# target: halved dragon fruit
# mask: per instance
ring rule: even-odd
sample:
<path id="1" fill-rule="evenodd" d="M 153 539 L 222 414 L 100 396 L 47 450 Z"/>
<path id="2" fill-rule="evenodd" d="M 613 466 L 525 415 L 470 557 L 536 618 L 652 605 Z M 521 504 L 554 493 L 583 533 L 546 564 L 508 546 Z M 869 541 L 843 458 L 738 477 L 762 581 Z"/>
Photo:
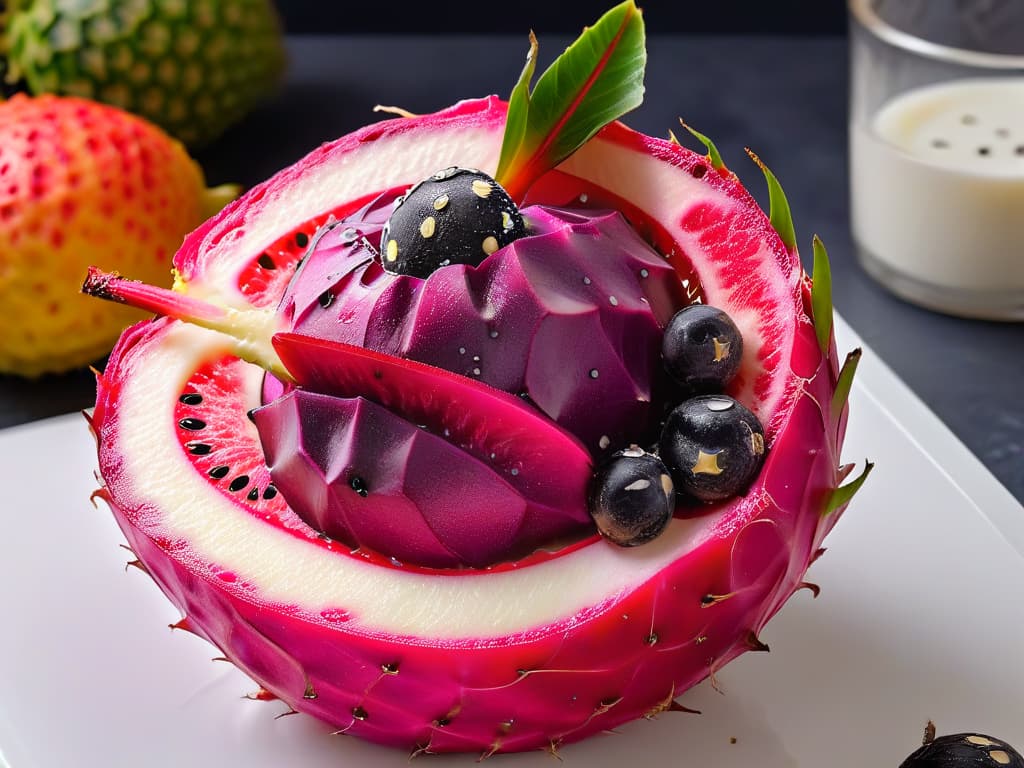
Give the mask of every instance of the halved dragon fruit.
<path id="1" fill-rule="evenodd" d="M 255 351 L 221 333 L 164 317 L 127 330 L 100 376 L 93 422 L 106 498 L 137 557 L 184 616 L 178 625 L 206 638 L 261 686 L 260 698 L 276 697 L 355 736 L 417 752 L 550 750 L 630 720 L 679 708 L 673 699 L 745 650 L 765 650 L 757 634 L 796 589 L 859 481 L 839 486 L 850 469 L 839 464 L 851 367 L 837 365 L 827 293 L 803 274 L 784 215 L 765 216 L 736 178 L 715 161 L 613 122 L 530 186 L 525 201 L 548 208 L 617 211 L 672 269 L 689 298 L 725 309 L 743 333 L 743 361 L 727 392 L 752 410 L 763 424 L 768 460 L 744 495 L 674 518 L 660 536 L 640 547 L 622 549 L 591 533 L 485 568 L 453 570 L 411 566 L 331 538 L 297 513 L 272 476 L 252 412 L 283 390 L 264 383 L 264 371 L 238 357 L 273 358 L 267 344 Z M 327 220 L 343 220 L 391 189 L 406 188 L 446 165 L 490 169 L 498 167 L 508 105 L 490 98 L 463 102 L 435 114 L 380 122 L 320 148 L 243 197 L 190 236 L 176 257 L 181 304 L 222 328 L 235 316 L 264 317 L 271 331 L 282 330 L 277 308 L 312 237 Z M 300 385 L 253 415 L 270 446 L 314 445 L 300 434 L 336 429 L 350 449 L 325 451 L 326 459 L 366 455 L 371 425 L 379 425 L 381 447 L 406 436 L 392 419 L 436 430 L 459 392 L 467 392 L 468 437 L 424 442 L 421 456 L 446 456 L 461 445 L 469 454 L 509 434 L 506 460 L 529 460 L 520 430 L 544 436 L 544 449 L 587 463 L 584 449 L 553 420 L 534 430 L 534 420 L 552 416 L 474 380 L 396 358 L 401 346 L 372 353 L 306 336 L 275 336 L 282 373 Z M 352 492 L 349 508 L 373 516 L 367 477 L 341 473 L 343 486 L 315 483 L 313 488 Z M 485 495 L 446 486 L 440 465 L 434 493 L 486 504 Z M 317 358 L 321 352 L 350 365 L 334 369 Z M 328 383 L 328 394 L 306 391 L 303 382 Z M 499 402 L 489 431 L 486 398 Z M 484 474 L 466 469 L 467 489 Z M 562 487 L 567 509 L 579 501 Z M 421 392 L 439 380 L 436 397 Z M 347 320 L 340 301 L 334 323 Z"/>

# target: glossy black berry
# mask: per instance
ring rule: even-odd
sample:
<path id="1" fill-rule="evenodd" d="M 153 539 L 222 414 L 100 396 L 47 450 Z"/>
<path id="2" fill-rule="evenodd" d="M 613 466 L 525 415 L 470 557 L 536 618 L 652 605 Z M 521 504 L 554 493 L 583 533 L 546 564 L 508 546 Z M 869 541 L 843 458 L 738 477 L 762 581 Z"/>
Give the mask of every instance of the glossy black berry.
<path id="1" fill-rule="evenodd" d="M 1002 740 L 976 733 L 961 733 L 932 739 L 914 752 L 901 764 L 900 768 L 1024 768 L 1024 757 L 1012 747 Z"/>
<path id="2" fill-rule="evenodd" d="M 739 370 L 743 348 L 743 341 L 738 329 L 730 317 L 720 309 L 702 304 L 695 304 L 686 307 L 675 314 L 667 325 L 663 338 L 662 353 L 664 365 L 668 373 L 691 393 L 706 393 L 721 392 Z"/>
<path id="3" fill-rule="evenodd" d="M 452 264 L 477 265 L 490 254 L 526 234 L 524 221 L 516 205 L 506 192 L 493 178 L 477 170 L 453 167 L 438 172 L 413 187 L 396 202 L 396 206 L 382 232 L 381 259 L 384 270 L 394 274 L 405 274 L 426 278 L 438 268 Z"/>
<path id="4" fill-rule="evenodd" d="M 664 530 L 672 516 L 675 505 L 675 491 L 667 468 L 659 458 L 636 447 L 614 453 L 600 468 L 593 478 L 590 496 L 590 512 L 602 536 L 621 546 L 635 546 L 653 539 Z"/>
<path id="5" fill-rule="evenodd" d="M 683 402 L 670 413 L 663 428 L 659 448 L 660 456 L 670 470 L 678 492 L 703 501 L 720 501 L 745 491 L 760 469 L 766 453 L 763 429 L 757 417 L 733 398 L 723 395 L 702 395 Z"/>

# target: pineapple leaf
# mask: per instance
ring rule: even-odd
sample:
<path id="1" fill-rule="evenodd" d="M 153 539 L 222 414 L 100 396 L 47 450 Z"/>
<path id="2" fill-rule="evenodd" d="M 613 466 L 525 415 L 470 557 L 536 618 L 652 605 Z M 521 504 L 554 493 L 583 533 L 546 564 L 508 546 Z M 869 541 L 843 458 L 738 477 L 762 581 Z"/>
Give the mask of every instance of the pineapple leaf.
<path id="1" fill-rule="evenodd" d="M 862 355 L 862 350 L 858 348 L 850 352 L 847 356 L 840 371 L 831 404 L 831 411 L 834 417 L 838 417 L 848 400 L 856 370 Z"/>
<path id="2" fill-rule="evenodd" d="M 830 494 L 826 502 L 823 512 L 823 516 L 829 515 L 849 502 L 864 483 L 874 466 L 872 462 L 866 460 L 864 470 L 856 479 L 845 485 L 835 488 Z"/>
<path id="3" fill-rule="evenodd" d="M 530 57 L 511 96 L 499 164 L 495 177 L 515 201 L 521 200 L 534 180 L 572 154 L 602 128 L 641 104 L 644 90 L 643 81 L 646 58 L 643 16 L 633 0 L 627 0 L 606 13 L 559 56 L 541 76 L 530 94 L 529 83 L 533 73 L 533 39 Z"/>
<path id="4" fill-rule="evenodd" d="M 811 297 L 812 317 L 819 346 L 823 354 L 827 355 L 831 338 L 833 319 L 832 284 L 829 258 L 824 244 L 816 234 L 813 239 L 813 259 Z"/>
<path id="5" fill-rule="evenodd" d="M 770 206 L 769 211 L 770 222 L 782 240 L 786 248 L 791 251 L 795 249 L 796 245 L 795 230 L 788 201 L 780 183 L 772 172 L 754 152 L 747 147 L 747 153 L 763 172 L 768 185 Z"/>
<path id="6" fill-rule="evenodd" d="M 725 170 L 725 165 L 721 156 L 714 143 L 705 135 L 697 131 L 686 123 L 680 117 L 679 124 L 689 132 L 704 145 L 707 150 L 707 157 L 713 169 L 717 171 Z"/>

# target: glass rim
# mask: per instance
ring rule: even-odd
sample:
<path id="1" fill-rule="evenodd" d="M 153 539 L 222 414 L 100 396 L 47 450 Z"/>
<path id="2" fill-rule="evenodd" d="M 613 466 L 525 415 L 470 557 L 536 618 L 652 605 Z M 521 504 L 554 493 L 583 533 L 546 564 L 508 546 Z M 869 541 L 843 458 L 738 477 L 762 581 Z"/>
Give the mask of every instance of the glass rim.
<path id="1" fill-rule="evenodd" d="M 880 40 L 893 46 L 928 58 L 985 69 L 1000 70 L 1024 70 L 1024 55 L 989 53 L 935 43 L 894 27 L 880 17 L 873 8 L 871 0 L 847 0 L 848 9 L 860 26 Z"/>

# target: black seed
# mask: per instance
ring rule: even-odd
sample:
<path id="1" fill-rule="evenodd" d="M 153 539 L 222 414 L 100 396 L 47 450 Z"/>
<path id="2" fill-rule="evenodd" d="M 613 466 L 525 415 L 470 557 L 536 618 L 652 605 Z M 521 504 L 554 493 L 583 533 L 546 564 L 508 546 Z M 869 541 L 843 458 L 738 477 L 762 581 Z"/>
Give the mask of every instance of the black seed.
<path id="1" fill-rule="evenodd" d="M 193 406 L 201 404 L 203 400 L 202 396 L 197 393 L 187 393 L 179 396 L 179 401 L 184 404 Z"/>
<path id="2" fill-rule="evenodd" d="M 333 303 L 335 296 L 329 291 L 324 291 L 318 298 L 318 302 L 321 307 L 325 309 L 329 307 Z"/>
<path id="3" fill-rule="evenodd" d="M 221 479 L 225 477 L 230 471 L 230 467 L 226 465 L 220 465 L 211 469 L 208 474 L 215 479 Z"/>
<path id="4" fill-rule="evenodd" d="M 254 408 L 249 410 L 248 410 L 246 415 L 249 420 L 255 423 L 254 414 L 256 409 Z"/>
<path id="5" fill-rule="evenodd" d="M 349 483 L 351 488 L 359 495 L 364 498 L 368 496 L 368 488 L 365 480 L 361 477 L 356 475 L 351 478 Z"/>
<path id="6" fill-rule="evenodd" d="M 183 429 L 190 431 L 196 431 L 204 429 L 206 427 L 206 423 L 201 420 L 193 418 L 184 418 L 179 421 L 179 426 Z"/>
<path id="7" fill-rule="evenodd" d="M 207 455 L 212 449 L 210 445 L 203 443 L 194 442 L 185 444 L 188 452 L 194 455 Z"/>
<path id="8" fill-rule="evenodd" d="M 357 706 L 352 709 L 352 715 L 356 720 L 365 721 L 369 716 L 367 712 L 362 706 Z"/>
<path id="9" fill-rule="evenodd" d="M 309 239 L 308 235 L 302 232 L 298 232 L 295 236 L 295 240 L 297 247 L 304 248 L 308 245 Z"/>
<path id="10" fill-rule="evenodd" d="M 241 475 L 232 480 L 229 486 L 229 491 L 236 492 L 248 486 L 249 482 L 249 477 L 246 475 Z"/>
<path id="11" fill-rule="evenodd" d="M 381 665 L 381 669 L 384 674 L 392 675 L 397 674 L 399 670 L 399 666 L 397 662 L 389 662 Z"/>
<path id="12" fill-rule="evenodd" d="M 690 171 L 692 175 L 696 178 L 702 178 L 707 172 L 707 167 L 702 164 L 696 164 Z"/>
<path id="13" fill-rule="evenodd" d="M 258 264 L 263 268 L 269 270 L 276 270 L 276 264 L 270 255 L 265 252 L 258 257 Z"/>
<path id="14" fill-rule="evenodd" d="M 259 497 L 259 490 L 256 486 L 250 490 L 246 498 L 251 501 L 257 501 Z"/>
<path id="15" fill-rule="evenodd" d="M 274 485 L 270 484 L 266 488 L 263 493 L 263 497 L 266 501 L 272 499 L 277 495 L 278 491 Z"/>

